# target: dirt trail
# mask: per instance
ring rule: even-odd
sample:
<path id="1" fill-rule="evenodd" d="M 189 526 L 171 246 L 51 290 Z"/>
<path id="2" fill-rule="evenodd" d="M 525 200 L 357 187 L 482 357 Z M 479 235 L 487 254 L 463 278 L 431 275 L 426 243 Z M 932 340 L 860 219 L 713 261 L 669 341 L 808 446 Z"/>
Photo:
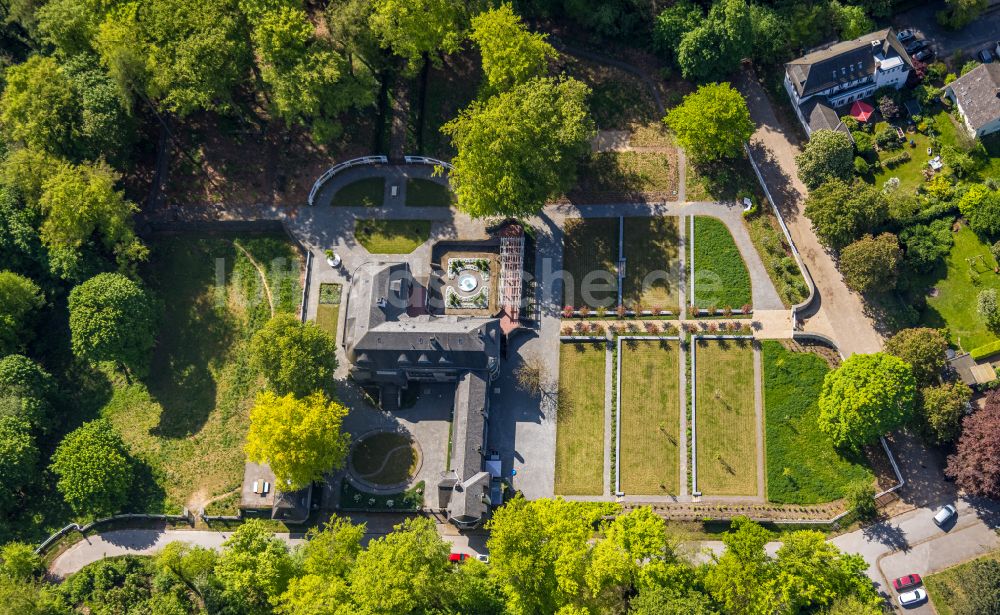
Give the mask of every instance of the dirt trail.
<path id="1" fill-rule="evenodd" d="M 233 241 L 234 245 L 244 254 L 258 272 L 265 290 L 269 305 L 271 315 L 273 318 L 275 311 L 273 297 L 271 290 L 268 283 L 266 274 L 261 266 L 252 256 L 247 250 L 236 241 Z"/>

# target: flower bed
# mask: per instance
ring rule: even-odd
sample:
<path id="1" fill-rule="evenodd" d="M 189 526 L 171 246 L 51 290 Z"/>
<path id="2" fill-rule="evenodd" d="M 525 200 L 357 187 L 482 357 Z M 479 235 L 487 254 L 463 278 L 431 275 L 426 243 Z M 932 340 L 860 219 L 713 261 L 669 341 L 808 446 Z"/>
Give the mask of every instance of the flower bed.
<path id="1" fill-rule="evenodd" d="M 462 297 L 451 287 L 447 287 L 446 292 L 446 303 L 447 307 L 455 309 L 487 309 L 489 306 L 489 291 L 488 287 L 483 287 L 474 295 L 466 297 Z"/>
<path id="2" fill-rule="evenodd" d="M 411 488 L 401 492 L 386 494 L 375 494 L 362 491 L 345 479 L 342 483 L 340 509 L 345 510 L 372 510 L 395 511 L 416 511 L 422 507 L 425 484 L 422 480 Z"/>
<path id="3" fill-rule="evenodd" d="M 490 278 L 490 263 L 488 259 L 482 258 L 473 259 L 459 258 L 450 258 L 448 261 L 448 279 L 453 279 L 464 271 L 476 271 L 480 273 L 483 282 L 488 282 Z"/>

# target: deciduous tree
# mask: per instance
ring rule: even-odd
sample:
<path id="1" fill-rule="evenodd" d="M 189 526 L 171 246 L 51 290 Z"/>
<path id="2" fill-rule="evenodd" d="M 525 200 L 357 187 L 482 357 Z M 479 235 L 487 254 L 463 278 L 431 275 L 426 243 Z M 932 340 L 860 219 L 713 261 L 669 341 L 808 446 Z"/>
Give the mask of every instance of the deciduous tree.
<path id="1" fill-rule="evenodd" d="M 250 414 L 250 428 L 247 436 L 246 451 L 250 461 L 269 464 L 276 477 L 276 488 L 283 491 L 293 491 L 306 487 L 325 473 L 341 466 L 346 456 L 349 442 L 348 434 L 341 433 L 341 423 L 348 410 L 338 403 L 329 401 L 321 392 L 316 392 L 298 400 L 291 394 L 280 397 L 269 391 L 259 394 Z"/>
<path id="2" fill-rule="evenodd" d="M 936 382 L 946 363 L 947 340 L 940 330 L 925 327 L 905 329 L 900 331 L 887 340 L 884 348 L 886 352 L 902 359 L 910 365 L 918 385 L 924 386 Z"/>
<path id="3" fill-rule="evenodd" d="M 993 236 L 1000 235 L 1000 191 L 993 190 L 983 184 L 973 184 L 966 192 L 958 202 L 959 210 L 968 220 L 971 228 L 977 232 Z"/>
<path id="4" fill-rule="evenodd" d="M 856 450 L 908 421 L 912 413 L 916 394 L 916 383 L 910 366 L 897 357 L 884 353 L 852 355 L 837 369 L 826 375 L 818 403 L 820 409 L 819 428 L 831 437 L 835 445 Z"/>
<path id="5" fill-rule="evenodd" d="M 902 256 L 897 237 L 890 233 L 884 233 L 876 237 L 867 235 L 845 247 L 841 253 L 839 264 L 846 284 L 851 289 L 861 293 L 886 292 L 895 288 L 899 265 Z"/>
<path id="6" fill-rule="evenodd" d="M 0 99 L 0 126 L 8 139 L 28 146 L 59 155 L 71 155 L 75 147 L 75 142 L 79 135 L 81 121 L 80 106 L 71 80 L 53 58 L 35 54 L 22 64 L 12 66 L 6 70 L 6 86 Z"/>
<path id="7" fill-rule="evenodd" d="M 697 27 L 684 35 L 677 49 L 677 62 L 685 78 L 701 82 L 716 81 L 721 80 L 737 69 L 741 60 L 750 55 L 753 38 L 753 31 L 750 10 L 748 4 L 740 0 L 723 0 L 712 5 L 707 18 Z"/>
<path id="8" fill-rule="evenodd" d="M 264 327 L 255 333 L 251 341 L 250 351 L 252 364 L 265 376 L 271 388 L 281 395 L 289 393 L 301 397 L 317 391 L 330 391 L 333 384 L 333 375 L 337 365 L 335 340 L 312 322 L 303 323 L 291 314 L 279 314 L 267 322 Z"/>
<path id="9" fill-rule="evenodd" d="M 52 376 L 36 363 L 23 355 L 11 354 L 0 359 L 0 399 L 14 400 L 13 408 L 15 413 L 25 419 L 37 432 L 46 433 L 52 426 L 53 419 L 52 404 L 57 389 Z"/>
<path id="10" fill-rule="evenodd" d="M 468 20 L 465 4 L 457 0 L 373 0 L 373 11 L 370 18 L 370 25 L 383 47 L 391 49 L 395 54 L 407 60 L 411 70 L 416 69 L 425 54 L 433 63 L 440 64 L 438 53 L 455 53 L 460 47 Z"/>
<path id="11" fill-rule="evenodd" d="M 14 509 L 19 493 L 36 478 L 39 452 L 34 439 L 31 434 L 31 426 L 24 418 L 13 415 L 0 415 L 0 474 L 4 479 L 4 485 L 0 492 L 0 513 L 9 514 Z"/>
<path id="12" fill-rule="evenodd" d="M 36 314 L 46 303 L 39 287 L 29 279 L 10 271 L 0 271 L 0 356 L 22 349 L 34 337 L 32 327 Z"/>
<path id="13" fill-rule="evenodd" d="M 13 541 L 0 547 L 0 575 L 15 580 L 26 582 L 34 579 L 41 575 L 45 570 L 40 556 L 35 553 L 35 547 L 25 542 Z"/>
<path id="14" fill-rule="evenodd" d="M 965 417 L 962 422 L 962 430 L 955 453 L 948 457 L 945 473 L 956 479 L 956 484 L 971 495 L 997 499 L 1000 495 L 1000 400 L 991 395 L 984 408 Z"/>
<path id="15" fill-rule="evenodd" d="M 883 194 L 876 188 L 856 179 L 852 185 L 835 178 L 826 182 L 810 192 L 805 201 L 805 214 L 809 218 L 818 237 L 825 246 L 838 250 L 857 239 L 864 233 L 872 231 L 885 220 L 888 210 L 888 204 Z"/>
<path id="16" fill-rule="evenodd" d="M 106 516 L 118 512 L 127 501 L 133 480 L 133 465 L 123 441 L 111 423 L 105 419 L 98 419 L 84 424 L 66 436 L 53 454 L 51 468 L 58 478 L 57 486 L 65 500 L 78 515 L 92 517 Z"/>
<path id="17" fill-rule="evenodd" d="M 472 18 L 472 31 L 469 38 L 480 48 L 483 68 L 490 93 L 504 91 L 537 77 L 545 76 L 549 62 L 557 57 L 555 49 L 545 41 L 546 35 L 530 32 L 509 4 L 504 3 L 498 8 L 484 12 Z"/>
<path id="18" fill-rule="evenodd" d="M 679 143 L 690 157 L 700 163 L 740 156 L 743 145 L 753 133 L 754 128 L 745 99 L 727 83 L 702 85 L 697 91 L 685 97 L 683 103 L 671 110 L 665 118 L 666 125 L 676 134 Z"/>
<path id="19" fill-rule="evenodd" d="M 953 234 L 951 230 L 952 223 L 951 219 L 937 219 L 925 225 L 921 224 L 905 227 L 900 234 L 900 238 L 905 247 L 905 256 L 904 261 L 917 271 L 930 269 L 949 254 L 954 242 Z"/>
<path id="20" fill-rule="evenodd" d="M 78 356 L 94 361 L 113 361 L 128 370 L 143 373 L 153 344 L 156 329 L 153 301 L 143 287 L 122 274 L 104 273 L 91 278 L 73 289 L 69 297 L 70 326 L 73 352 Z"/>
<path id="21" fill-rule="evenodd" d="M 921 391 L 920 415 L 925 431 L 935 444 L 944 444 L 952 442 L 957 439 L 960 433 L 961 420 L 967 409 L 972 393 L 971 389 L 962 382 L 952 382 L 934 386 L 925 387 Z"/>
<path id="22" fill-rule="evenodd" d="M 977 299 L 977 313 L 984 323 L 991 328 L 995 328 L 1000 322 L 1000 305 L 998 305 L 997 293 L 995 289 L 986 289 L 979 292 Z"/>
<path id="23" fill-rule="evenodd" d="M 483 101 L 476 101 L 441 129 L 450 137 L 458 153 L 452 161 L 455 169 L 449 174 L 460 208 L 474 217 L 505 216 L 527 216 L 535 214 L 548 199 L 558 197 L 575 184 L 578 162 L 589 150 L 589 140 L 595 129 L 585 101 L 590 89 L 575 79 L 536 78 Z"/>
<path id="24" fill-rule="evenodd" d="M 796 156 L 799 177 L 808 188 L 814 189 L 832 178 L 836 178 L 847 181 L 852 177 L 854 145 L 849 135 L 839 131 L 827 130 L 817 130 L 811 135 L 810 139 L 802 153 Z"/>
<path id="25" fill-rule="evenodd" d="M 224 544 L 224 548 L 215 565 L 215 575 L 223 585 L 223 592 L 230 604 L 240 608 L 240 612 L 265 613 L 269 611 L 270 601 L 281 595 L 286 589 L 295 569 L 295 565 L 288 551 L 287 545 L 272 533 L 260 519 L 250 519 L 238 527 Z"/>

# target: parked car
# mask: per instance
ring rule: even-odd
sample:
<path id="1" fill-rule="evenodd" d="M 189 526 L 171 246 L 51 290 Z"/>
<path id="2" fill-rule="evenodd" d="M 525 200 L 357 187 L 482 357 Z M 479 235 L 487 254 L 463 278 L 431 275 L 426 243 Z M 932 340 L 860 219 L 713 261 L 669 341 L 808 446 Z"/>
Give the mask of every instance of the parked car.
<path id="1" fill-rule="evenodd" d="M 485 563 L 489 563 L 489 555 L 487 554 L 477 554 L 476 559 L 480 562 Z"/>
<path id="2" fill-rule="evenodd" d="M 455 563 L 459 563 L 469 558 L 469 555 L 465 553 L 451 553 L 449 557 L 449 561 Z"/>
<path id="3" fill-rule="evenodd" d="M 942 527 L 950 521 L 957 515 L 957 511 L 953 505 L 947 504 L 940 509 L 934 516 L 933 519 L 934 523 L 940 527 Z"/>
<path id="4" fill-rule="evenodd" d="M 897 38 L 900 42 L 905 44 L 909 41 L 913 40 L 916 36 L 912 29 L 904 29 L 897 34 Z"/>
<path id="5" fill-rule="evenodd" d="M 915 40 L 906 45 L 905 49 L 908 54 L 913 54 L 929 46 L 929 42 L 925 40 Z"/>
<path id="6" fill-rule="evenodd" d="M 896 591 L 901 592 L 910 588 L 921 585 L 922 580 L 919 574 L 911 574 L 906 576 L 895 579 L 892 583 Z"/>
<path id="7" fill-rule="evenodd" d="M 934 57 L 934 51 L 929 47 L 921 50 L 912 56 L 912 58 L 921 61 L 928 61 Z"/>
<path id="8" fill-rule="evenodd" d="M 919 588 L 912 591 L 904 593 L 899 595 L 898 601 L 901 606 L 908 607 L 922 602 L 927 599 L 927 594 L 925 590 L 921 588 Z"/>
<path id="9" fill-rule="evenodd" d="M 978 58 L 982 63 L 987 64 L 993 62 L 993 56 L 989 49 L 984 49 L 979 51 Z"/>

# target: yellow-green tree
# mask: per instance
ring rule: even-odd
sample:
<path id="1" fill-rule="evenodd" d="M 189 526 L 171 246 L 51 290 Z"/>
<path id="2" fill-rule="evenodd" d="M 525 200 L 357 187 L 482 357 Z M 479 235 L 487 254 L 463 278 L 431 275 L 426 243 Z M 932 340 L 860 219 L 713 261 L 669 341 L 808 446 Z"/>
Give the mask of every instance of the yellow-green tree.
<path id="1" fill-rule="evenodd" d="M 250 460 L 259 463 L 267 463 L 275 474 L 277 489 L 285 491 L 298 490 L 321 478 L 323 474 L 342 465 L 348 451 L 349 436 L 341 432 L 341 424 L 348 411 L 344 406 L 328 399 L 319 391 L 300 399 L 291 394 L 280 396 L 267 390 L 258 396 L 250 414 L 250 426 L 245 449 Z"/>
<path id="2" fill-rule="evenodd" d="M 549 61 L 558 57 L 555 49 L 545 41 L 547 35 L 529 32 L 521 19 L 513 10 L 510 4 L 503 4 L 499 8 L 481 13 L 473 18 L 470 39 L 480 48 L 483 68 L 489 88 L 493 92 L 502 91 L 546 73 Z"/>
<path id="3" fill-rule="evenodd" d="M 664 121 L 676 135 L 679 143 L 691 158 L 698 162 L 709 162 L 723 158 L 731 158 L 741 155 L 743 145 L 755 131 L 746 103 L 741 94 L 726 83 L 713 83 L 699 87 L 697 91 L 686 96 L 683 102 L 669 112 Z"/>
<path id="4" fill-rule="evenodd" d="M 437 52 L 453 53 L 459 50 L 467 23 L 465 3 L 458 0 L 374 0 L 372 13 L 369 19 L 370 26 L 384 48 L 389 48 L 395 54 L 407 60 L 411 70 L 419 66 L 419 62 L 425 55 L 438 64 Z"/>

